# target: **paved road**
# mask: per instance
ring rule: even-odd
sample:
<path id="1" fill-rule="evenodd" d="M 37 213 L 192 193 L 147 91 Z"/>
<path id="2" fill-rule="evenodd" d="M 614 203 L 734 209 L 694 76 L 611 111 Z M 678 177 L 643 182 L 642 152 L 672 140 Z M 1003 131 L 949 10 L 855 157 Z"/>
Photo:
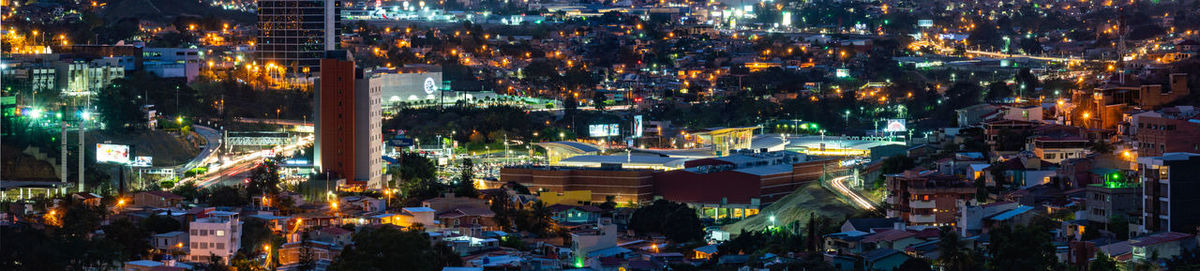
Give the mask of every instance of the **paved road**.
<path id="1" fill-rule="evenodd" d="M 877 208 L 874 202 L 871 201 L 866 197 L 857 191 L 850 188 L 846 185 L 846 181 L 853 176 L 842 176 L 830 179 L 830 186 L 834 188 L 835 192 L 847 197 L 858 208 L 866 210 L 873 210 Z"/>
<path id="2" fill-rule="evenodd" d="M 206 187 L 218 184 L 229 184 L 234 181 L 238 181 L 243 179 L 245 173 L 254 168 L 260 160 L 268 156 L 269 150 L 264 150 L 238 156 L 232 158 L 224 164 L 210 168 L 206 174 L 201 175 L 190 178 L 181 179 L 181 182 L 188 181 L 195 181 L 198 187 Z M 301 138 L 292 144 L 277 149 L 281 152 L 286 152 L 295 150 L 301 146 L 306 145 L 314 139 L 310 136 Z"/>
<path id="3" fill-rule="evenodd" d="M 1016 58 L 1014 57 L 1034 59 L 1046 61 L 1069 62 L 1073 62 L 1077 63 L 1082 62 L 1110 62 L 1112 61 L 1104 60 L 1087 59 L 1076 57 L 1052 57 L 1036 55 L 1019 54 L 1015 54 L 977 50 L 964 49 L 964 52 L 968 54 L 979 55 L 997 58 Z M 929 46 L 936 48 L 943 51 L 952 51 L 953 49 L 931 41 L 914 41 L 913 45 L 918 47 Z"/>

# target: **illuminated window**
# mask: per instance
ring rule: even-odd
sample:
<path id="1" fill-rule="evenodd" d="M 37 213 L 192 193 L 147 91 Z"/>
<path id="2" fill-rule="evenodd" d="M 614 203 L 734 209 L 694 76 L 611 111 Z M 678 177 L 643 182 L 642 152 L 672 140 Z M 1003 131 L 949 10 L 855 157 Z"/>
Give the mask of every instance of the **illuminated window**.
<path id="1" fill-rule="evenodd" d="M 217 230 L 216 232 L 216 236 L 225 236 L 225 233 L 227 233 L 223 230 Z"/>

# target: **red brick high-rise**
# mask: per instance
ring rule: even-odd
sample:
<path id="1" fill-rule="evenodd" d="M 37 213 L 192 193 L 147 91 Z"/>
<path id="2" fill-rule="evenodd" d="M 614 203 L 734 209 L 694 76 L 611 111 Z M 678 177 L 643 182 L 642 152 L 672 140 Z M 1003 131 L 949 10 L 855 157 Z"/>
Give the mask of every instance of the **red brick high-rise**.
<path id="1" fill-rule="evenodd" d="M 355 86 L 357 75 L 355 64 L 348 52 L 342 51 L 328 51 L 326 57 L 320 60 L 320 77 L 316 94 L 317 117 L 315 123 L 316 140 L 314 161 L 316 166 L 324 172 L 333 172 L 338 176 L 346 179 L 348 183 L 355 179 L 354 160 L 355 154 L 354 141 L 356 133 L 354 117 L 355 113 Z"/>

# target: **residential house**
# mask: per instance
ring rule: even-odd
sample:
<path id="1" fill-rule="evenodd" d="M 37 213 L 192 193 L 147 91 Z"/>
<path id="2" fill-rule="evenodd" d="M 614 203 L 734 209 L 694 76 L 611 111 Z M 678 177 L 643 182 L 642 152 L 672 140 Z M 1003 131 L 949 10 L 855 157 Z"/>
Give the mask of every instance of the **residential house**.
<path id="1" fill-rule="evenodd" d="M 189 224 L 189 255 L 187 260 L 191 262 L 208 262 L 213 255 L 220 257 L 221 261 L 227 264 L 241 246 L 242 222 L 238 213 L 221 211 L 213 211 L 205 214 Z"/>
<path id="2" fill-rule="evenodd" d="M 559 204 L 547 207 L 552 211 L 552 219 L 561 223 L 577 224 L 594 223 L 601 214 L 602 214 L 603 210 L 596 206 L 592 205 L 572 206 Z"/>
<path id="3" fill-rule="evenodd" d="M 165 251 L 177 250 L 180 251 L 184 251 L 188 243 L 188 233 L 183 231 L 173 231 L 164 233 L 154 234 L 152 238 L 152 248 Z"/>
<path id="4" fill-rule="evenodd" d="M 911 258 L 910 256 L 897 250 L 888 248 L 882 248 L 866 252 L 861 255 L 863 259 L 865 270 L 874 271 L 890 271 L 898 269 L 904 262 Z"/>
<path id="5" fill-rule="evenodd" d="M 958 201 L 960 213 L 957 227 L 961 236 L 967 237 L 977 235 L 983 233 L 984 223 L 984 219 L 1009 210 L 1016 209 L 1019 205 L 1018 203 L 1009 201 L 1002 201 L 980 205 L 975 205 L 973 201 Z"/>
<path id="6" fill-rule="evenodd" d="M 1176 232 L 1162 232 L 1129 240 L 1132 248 L 1132 254 L 1133 260 L 1137 261 L 1159 259 L 1171 259 L 1179 256 L 1186 251 L 1195 251 L 1197 248 L 1197 242 L 1195 235 Z"/>
<path id="7" fill-rule="evenodd" d="M 278 248 L 278 258 L 279 270 L 298 270 L 303 253 L 309 253 L 309 257 L 314 261 L 314 270 L 325 270 L 328 266 L 343 250 L 343 246 L 320 241 L 310 240 L 306 241 L 285 243 Z"/>
<path id="8" fill-rule="evenodd" d="M 103 197 L 98 195 L 94 193 L 85 192 L 72 193 L 72 198 L 81 202 L 86 205 L 93 206 L 99 206 Z"/>
<path id="9" fill-rule="evenodd" d="M 147 206 L 157 208 L 167 208 L 176 206 L 182 202 L 185 198 L 166 191 L 159 191 L 146 191 L 134 193 L 132 197 L 133 201 L 132 206 Z"/>

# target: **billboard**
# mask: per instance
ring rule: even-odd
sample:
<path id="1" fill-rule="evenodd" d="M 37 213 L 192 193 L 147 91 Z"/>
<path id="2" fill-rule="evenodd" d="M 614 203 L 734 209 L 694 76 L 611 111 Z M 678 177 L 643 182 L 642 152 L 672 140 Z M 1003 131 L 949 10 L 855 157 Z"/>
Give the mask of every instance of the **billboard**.
<path id="1" fill-rule="evenodd" d="M 620 135 L 619 124 L 594 124 L 588 126 L 588 133 L 590 137 L 597 137 L 618 136 Z"/>
<path id="2" fill-rule="evenodd" d="M 416 73 L 376 73 L 371 79 L 371 85 L 380 87 L 381 96 L 382 102 L 384 107 L 393 106 L 402 102 L 414 102 L 421 101 L 436 100 L 441 98 L 443 85 L 442 76 L 442 72 L 418 72 Z"/>
<path id="3" fill-rule="evenodd" d="M 130 166 L 135 167 L 151 167 L 152 165 L 152 156 L 135 156 L 133 162 L 130 163 Z"/>
<path id="4" fill-rule="evenodd" d="M 127 145 L 98 143 L 96 146 L 96 162 L 102 163 L 106 162 L 122 164 L 126 164 L 130 163 L 130 147 Z"/>
<path id="5" fill-rule="evenodd" d="M 634 138 L 639 138 L 643 136 L 643 116 L 641 115 L 635 115 L 634 118 L 634 122 L 633 127 L 632 134 Z"/>
<path id="6" fill-rule="evenodd" d="M 902 132 L 906 131 L 906 119 L 888 119 L 883 131 L 888 132 Z"/>
<path id="7" fill-rule="evenodd" d="M 850 76 L 849 73 L 850 73 L 848 69 L 836 69 L 835 72 L 835 76 L 838 78 L 846 78 Z"/>

